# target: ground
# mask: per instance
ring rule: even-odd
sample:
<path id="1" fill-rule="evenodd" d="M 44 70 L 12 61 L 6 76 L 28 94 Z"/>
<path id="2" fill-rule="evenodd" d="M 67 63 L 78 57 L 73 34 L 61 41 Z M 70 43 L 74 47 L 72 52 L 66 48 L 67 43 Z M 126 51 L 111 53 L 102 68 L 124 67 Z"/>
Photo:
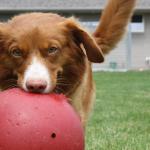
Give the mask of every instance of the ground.
<path id="1" fill-rule="evenodd" d="M 144 72 L 128 72 L 122 73 L 114 72 L 116 73 L 104 72 L 100 72 L 94 73 L 94 77 L 97 87 L 97 96 L 95 106 L 88 125 L 86 135 L 86 150 L 150 150 L 150 72 L 146 71 Z"/>

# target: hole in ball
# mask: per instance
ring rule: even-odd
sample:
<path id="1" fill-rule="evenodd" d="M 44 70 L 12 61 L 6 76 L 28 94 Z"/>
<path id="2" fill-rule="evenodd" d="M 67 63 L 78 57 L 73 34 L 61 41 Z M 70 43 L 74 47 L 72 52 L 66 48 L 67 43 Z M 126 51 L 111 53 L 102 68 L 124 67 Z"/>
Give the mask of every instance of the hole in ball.
<path id="1" fill-rule="evenodd" d="M 51 138 L 54 138 L 52 139 L 56 138 L 56 133 L 52 133 L 51 136 Z"/>

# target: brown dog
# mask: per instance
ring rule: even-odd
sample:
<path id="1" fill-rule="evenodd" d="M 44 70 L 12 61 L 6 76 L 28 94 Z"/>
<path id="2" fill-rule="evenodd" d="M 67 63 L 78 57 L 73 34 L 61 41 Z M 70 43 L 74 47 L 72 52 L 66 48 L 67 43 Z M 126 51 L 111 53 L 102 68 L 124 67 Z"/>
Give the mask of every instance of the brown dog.
<path id="1" fill-rule="evenodd" d="M 92 77 L 91 62 L 99 63 L 104 61 L 103 54 L 105 54 L 112 50 L 120 40 L 125 30 L 127 24 L 131 16 L 135 1 L 136 0 L 110 0 L 102 15 L 100 23 L 93 35 L 91 35 L 86 31 L 72 18 L 67 19 L 58 15 L 49 13 L 35 13 L 23 14 L 15 17 L 5 23 L 0 23 L 0 86 L 2 90 L 18 86 L 28 92 L 48 93 L 53 92 L 62 93 L 66 95 L 70 98 L 70 102 L 73 106 L 80 116 L 84 127 L 85 126 L 95 97 L 95 89 Z"/>

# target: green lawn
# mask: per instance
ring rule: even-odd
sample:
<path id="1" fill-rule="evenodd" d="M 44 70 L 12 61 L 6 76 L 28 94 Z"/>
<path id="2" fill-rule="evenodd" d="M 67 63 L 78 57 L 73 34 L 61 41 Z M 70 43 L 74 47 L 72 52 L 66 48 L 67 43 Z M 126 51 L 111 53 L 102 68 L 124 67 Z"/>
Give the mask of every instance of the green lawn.
<path id="1" fill-rule="evenodd" d="M 86 136 L 86 150 L 150 150 L 150 72 L 130 72 L 122 73 L 114 72 L 116 73 L 103 72 L 99 72 L 94 74 L 95 79 L 97 87 L 97 97 L 94 109 L 88 124 Z"/>

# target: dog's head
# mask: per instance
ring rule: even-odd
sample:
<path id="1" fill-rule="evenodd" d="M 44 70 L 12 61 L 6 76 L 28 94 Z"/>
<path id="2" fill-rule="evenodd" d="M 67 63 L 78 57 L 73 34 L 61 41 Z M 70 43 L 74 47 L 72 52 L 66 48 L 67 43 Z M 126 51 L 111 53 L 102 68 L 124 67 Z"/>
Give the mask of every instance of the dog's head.
<path id="1" fill-rule="evenodd" d="M 57 15 L 53 14 L 35 13 L 26 14 L 15 17 L 11 20 L 6 23 L 1 23 L 0 26 L 0 74 L 1 84 L 5 86 L 10 86 L 16 84 L 20 87 L 27 91 L 34 92 L 47 93 L 56 90 L 62 92 L 67 92 L 68 88 L 73 88 L 81 79 L 85 69 L 85 62 L 87 59 L 92 62 L 100 62 L 104 61 L 102 53 L 100 49 L 97 45 L 94 39 L 84 30 L 78 25 L 74 19 L 66 19 Z"/>

